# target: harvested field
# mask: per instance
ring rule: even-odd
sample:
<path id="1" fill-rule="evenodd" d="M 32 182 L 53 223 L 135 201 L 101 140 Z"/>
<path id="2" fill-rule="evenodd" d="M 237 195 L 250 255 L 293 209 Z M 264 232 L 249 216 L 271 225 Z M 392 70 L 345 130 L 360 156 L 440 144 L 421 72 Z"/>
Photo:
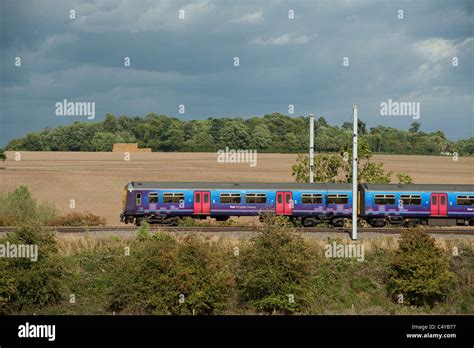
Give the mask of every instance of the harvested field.
<path id="1" fill-rule="evenodd" d="M 38 200 L 54 202 L 57 208 L 64 212 L 70 212 L 69 203 L 72 198 L 76 201 L 76 210 L 83 211 L 87 210 L 106 218 L 108 225 L 120 225 L 119 216 L 121 208 L 121 197 L 123 188 L 129 181 L 223 181 L 292 182 L 291 167 L 295 162 L 296 154 L 259 154 L 257 166 L 253 167 L 243 163 L 217 163 L 217 153 L 131 153 L 131 161 L 125 161 L 122 153 L 54 152 L 21 152 L 21 161 L 14 161 L 15 153 L 7 150 L 7 160 L 0 164 L 0 193 L 11 191 L 21 185 L 26 185 Z M 474 157 L 460 157 L 457 162 L 447 156 L 400 156 L 381 155 L 372 157 L 374 161 L 383 162 L 387 171 L 405 172 L 411 175 L 416 183 L 437 183 L 454 184 L 461 183 L 474 184 Z"/>

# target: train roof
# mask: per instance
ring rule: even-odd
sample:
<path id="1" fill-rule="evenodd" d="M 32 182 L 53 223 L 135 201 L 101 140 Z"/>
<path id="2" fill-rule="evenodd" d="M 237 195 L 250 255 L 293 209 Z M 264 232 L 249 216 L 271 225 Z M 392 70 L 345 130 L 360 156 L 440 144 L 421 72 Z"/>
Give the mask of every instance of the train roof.
<path id="1" fill-rule="evenodd" d="M 275 189 L 278 190 L 352 190 L 352 184 L 348 183 L 279 183 L 257 182 L 242 182 L 238 183 L 218 182 L 132 182 L 128 184 L 128 189 L 217 189 L 256 190 L 260 189 L 271 190 Z M 425 191 L 429 192 L 436 191 L 459 192 L 474 192 L 474 185 L 466 184 L 369 184 L 365 183 L 361 185 L 363 190 L 368 191 L 391 191 L 395 192 L 400 191 Z"/>
<path id="2" fill-rule="evenodd" d="M 368 191 L 422 191 L 420 192 L 426 191 L 430 192 L 435 191 L 460 192 L 474 192 L 474 185 L 466 184 L 368 184 L 364 183 L 366 184 L 362 184 L 362 188 Z"/>
<path id="3" fill-rule="evenodd" d="M 329 184 L 325 183 L 268 183 L 250 182 L 230 183 L 208 182 L 131 182 L 128 187 L 134 189 L 237 189 L 246 190 L 244 189 L 253 190 L 261 189 L 270 190 L 274 189 L 281 190 L 351 190 L 352 186 L 351 184 L 341 183 L 333 183 Z"/>

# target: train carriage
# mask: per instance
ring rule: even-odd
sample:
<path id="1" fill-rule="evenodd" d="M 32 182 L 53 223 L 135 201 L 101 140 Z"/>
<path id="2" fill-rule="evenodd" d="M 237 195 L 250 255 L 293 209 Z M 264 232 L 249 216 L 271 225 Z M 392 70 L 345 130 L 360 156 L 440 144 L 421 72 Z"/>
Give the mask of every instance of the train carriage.
<path id="1" fill-rule="evenodd" d="M 298 222 L 305 226 L 314 226 L 321 223 L 327 223 L 333 226 L 344 226 L 344 219 L 351 219 L 353 201 L 351 184 L 339 183 L 324 184 L 319 183 L 219 183 L 185 182 L 132 182 L 124 187 L 122 221 L 126 223 L 134 223 L 138 225 L 145 220 L 151 223 L 177 224 L 180 218 L 188 216 L 197 219 L 213 218 L 223 221 L 233 216 L 261 216 L 267 213 L 288 216 L 294 223 Z M 466 225 L 474 223 L 474 185 L 430 185 L 360 184 L 358 190 L 359 209 L 358 213 L 359 219 L 364 219 L 373 227 L 381 227 L 387 224 L 410 226 L 421 224 L 436 225 Z"/>
<path id="2" fill-rule="evenodd" d="M 266 213 L 289 216 L 294 221 L 299 220 L 307 227 L 323 221 L 327 221 L 337 226 L 343 225 L 343 218 L 350 216 L 352 203 L 351 184 L 332 184 L 276 183 L 216 183 L 144 182 L 131 182 L 124 188 L 122 222 L 139 224 L 143 219 L 152 222 L 174 224 L 183 216 L 190 216 L 194 218 L 205 218 L 209 216 L 218 220 L 225 220 L 232 216 L 261 216 Z"/>
<path id="3" fill-rule="evenodd" d="M 420 224 L 437 225 L 468 225 L 474 221 L 474 185 L 443 185 L 421 184 L 399 185 L 361 184 L 360 189 L 360 215 L 373 226 L 380 227 L 388 223 L 399 225 L 416 225 Z"/>

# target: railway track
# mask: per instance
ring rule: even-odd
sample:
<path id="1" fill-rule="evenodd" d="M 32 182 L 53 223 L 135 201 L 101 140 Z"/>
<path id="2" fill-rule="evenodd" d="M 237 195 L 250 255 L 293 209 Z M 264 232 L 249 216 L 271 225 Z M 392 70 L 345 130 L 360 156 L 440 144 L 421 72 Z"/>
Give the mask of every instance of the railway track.
<path id="1" fill-rule="evenodd" d="M 162 231 L 180 233 L 198 232 L 203 233 L 229 233 L 242 232 L 246 233 L 257 232 L 262 228 L 257 226 L 209 226 L 187 227 L 157 226 L 152 226 L 150 226 L 150 231 Z M 82 227 L 59 226 L 55 227 L 44 227 L 47 229 L 63 234 L 86 233 L 121 233 L 134 232 L 138 231 L 138 227 L 134 226 L 100 227 L 95 226 L 91 227 Z M 450 235 L 474 235 L 474 227 L 425 227 L 424 230 L 431 234 Z M 309 227 L 311 228 L 296 228 L 297 231 L 305 233 L 351 233 L 351 228 Z M 368 228 L 358 228 L 358 233 L 399 234 L 407 228 L 376 228 L 370 227 Z M 17 227 L 0 227 L 0 233 L 5 233 L 14 231 Z"/>

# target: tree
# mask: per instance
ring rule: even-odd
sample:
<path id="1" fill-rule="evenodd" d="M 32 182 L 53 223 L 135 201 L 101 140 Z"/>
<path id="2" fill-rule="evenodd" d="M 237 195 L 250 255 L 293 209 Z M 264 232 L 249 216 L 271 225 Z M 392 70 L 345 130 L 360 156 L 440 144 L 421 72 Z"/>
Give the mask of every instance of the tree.
<path id="1" fill-rule="evenodd" d="M 315 163 L 315 174 L 314 178 L 315 182 L 352 182 L 352 144 L 346 143 L 341 149 L 339 154 L 323 154 L 316 156 Z M 358 182 L 375 183 L 390 183 L 392 172 L 385 172 L 382 163 L 371 162 L 372 152 L 367 141 L 360 139 L 358 146 L 358 155 L 359 159 L 358 174 Z M 297 163 L 292 166 L 292 174 L 297 182 L 309 182 L 309 160 L 307 155 L 300 155 L 297 159 Z M 411 180 L 411 178 L 405 173 L 405 180 Z"/>
<path id="2" fill-rule="evenodd" d="M 8 158 L 7 157 L 3 148 L 0 148 L 0 158 L 3 162 L 4 161 Z"/>
<path id="3" fill-rule="evenodd" d="M 396 176 L 399 182 L 399 184 L 411 184 L 413 183 L 413 179 L 407 174 L 402 172 L 398 173 L 397 172 Z"/>
<path id="4" fill-rule="evenodd" d="M 332 154 L 320 154 L 315 157 L 315 166 L 314 181 L 316 182 L 333 183 L 342 181 L 341 176 L 341 171 L 343 159 L 340 155 Z M 305 155 L 299 154 L 297 158 L 297 163 L 292 166 L 292 174 L 295 178 L 295 182 L 309 182 L 309 156 Z"/>
<path id="5" fill-rule="evenodd" d="M 243 246 L 239 258 L 238 288 L 241 302 L 259 312 L 269 313 L 282 312 L 286 314 L 296 312 L 304 312 L 308 310 L 313 293 L 313 285 L 316 261 L 309 245 L 302 235 L 297 233 L 278 218 L 267 217 L 262 232 L 251 239 L 251 244 Z"/>
<path id="6" fill-rule="evenodd" d="M 358 134 L 361 135 L 366 135 L 367 133 L 367 129 L 366 125 L 362 120 L 358 119 Z"/>
<path id="7" fill-rule="evenodd" d="M 453 147 L 457 149 L 459 155 L 473 155 L 474 153 L 474 137 L 472 137 L 466 140 L 459 140 Z"/>
<path id="8" fill-rule="evenodd" d="M 112 133 L 108 132 L 97 132 L 91 141 L 91 143 L 95 151 L 111 151 L 113 147 L 113 144 L 116 143 L 123 142 L 123 139 L 120 138 L 116 135 Z"/>
<path id="9" fill-rule="evenodd" d="M 265 149 L 269 147 L 271 143 L 271 135 L 270 131 L 266 125 L 264 124 L 260 124 L 256 126 L 254 131 L 251 135 L 251 146 L 259 150 Z"/>
<path id="10" fill-rule="evenodd" d="M 21 150 L 28 151 L 42 151 L 43 149 L 43 143 L 40 134 L 36 133 L 28 133 L 24 139 Z"/>
<path id="11" fill-rule="evenodd" d="M 410 127 L 409 130 L 410 133 L 418 133 L 419 131 L 421 126 L 419 122 L 413 122 Z"/>
<path id="12" fill-rule="evenodd" d="M 229 148 L 238 149 L 247 149 L 249 145 L 250 141 L 250 136 L 244 124 L 241 120 L 237 120 L 226 123 L 221 131 L 220 138 L 220 143 L 222 147 L 228 146 Z"/>
<path id="13" fill-rule="evenodd" d="M 162 134 L 162 144 L 161 149 L 165 151 L 177 151 L 181 149 L 183 145 L 184 141 L 184 132 L 181 126 L 181 122 L 176 119 L 171 122 L 166 129 Z"/>
<path id="14" fill-rule="evenodd" d="M 118 123 L 116 117 L 112 114 L 106 114 L 106 116 L 102 123 L 101 127 L 103 131 L 112 133 L 118 131 Z"/>
<path id="15" fill-rule="evenodd" d="M 238 149 L 244 149 L 250 147 L 267 152 L 298 153 L 307 150 L 308 136 L 308 117 L 291 117 L 278 113 L 267 114 L 262 117 L 253 117 L 244 120 L 240 118 L 226 118 L 184 121 L 179 119 L 153 113 L 149 113 L 144 117 L 115 116 L 108 113 L 101 122 L 75 122 L 69 125 L 62 125 L 52 129 L 47 128 L 39 132 L 30 132 L 23 137 L 11 140 L 6 146 L 6 150 L 47 151 L 104 151 L 103 135 L 98 135 L 94 143 L 101 148 L 94 148 L 92 140 L 99 133 L 119 135 L 126 142 L 137 142 L 140 147 L 149 147 L 156 151 L 212 151 L 227 146 Z M 474 138 L 455 141 L 447 140 L 443 132 L 424 133 L 419 128 L 419 124 L 415 121 L 408 132 L 382 126 L 372 127 L 369 134 L 365 123 L 359 119 L 359 129 L 360 139 L 368 142 L 370 151 L 397 154 L 420 154 L 437 155 L 441 152 L 456 151 L 459 156 L 474 154 Z M 352 126 L 351 122 L 346 122 L 340 127 L 330 125 L 323 116 L 316 119 L 315 149 L 319 152 L 338 152 L 351 141 Z M 373 165 L 368 169 L 378 170 Z"/>
<path id="16" fill-rule="evenodd" d="M 325 118 L 324 117 L 320 117 L 316 120 L 315 125 L 316 129 L 322 128 L 323 127 L 327 127 L 328 125 L 328 124 Z"/>
<path id="17" fill-rule="evenodd" d="M 350 122 L 346 122 L 348 121 L 344 122 L 342 126 L 341 125 L 341 129 L 343 129 L 347 131 L 352 131 L 352 123 Z"/>
<path id="18" fill-rule="evenodd" d="M 411 229 L 413 230 L 403 231 L 400 239 L 398 248 L 394 253 L 390 261 L 391 273 L 388 284 L 388 291 L 392 294 L 393 298 L 398 300 L 403 299 L 402 303 L 407 305 L 426 306 L 434 307 L 435 303 L 443 300 L 454 285 L 454 275 L 449 269 L 449 259 L 440 248 L 436 246 L 436 240 L 425 231 L 421 229 Z"/>
<path id="19" fill-rule="evenodd" d="M 358 119 L 358 133 L 359 135 L 363 135 L 367 134 L 367 129 L 366 125 L 362 120 Z M 352 131 L 353 127 L 353 123 L 349 122 L 344 122 L 341 128 L 347 131 Z"/>

